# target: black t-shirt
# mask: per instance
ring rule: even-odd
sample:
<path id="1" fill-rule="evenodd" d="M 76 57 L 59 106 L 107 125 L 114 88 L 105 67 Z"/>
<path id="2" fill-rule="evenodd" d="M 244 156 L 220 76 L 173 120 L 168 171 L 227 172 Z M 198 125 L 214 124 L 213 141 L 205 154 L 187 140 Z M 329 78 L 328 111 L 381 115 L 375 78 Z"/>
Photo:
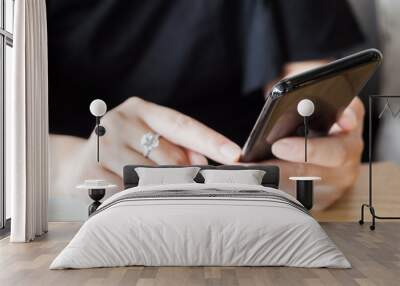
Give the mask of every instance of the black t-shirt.
<path id="1" fill-rule="evenodd" d="M 126 0 L 47 0 L 49 64 L 49 89 L 50 133 L 89 137 L 95 121 L 89 110 L 90 101 L 97 98 L 104 99 L 110 110 L 132 96 L 137 96 L 162 105 L 171 107 L 195 118 L 240 144 L 244 143 L 263 105 L 262 89 L 268 82 L 279 77 L 283 63 L 312 59 L 335 57 L 342 51 L 362 41 L 362 36 L 346 1 L 294 0 L 267 1 L 257 0 L 148 0 L 144 1 Z"/>

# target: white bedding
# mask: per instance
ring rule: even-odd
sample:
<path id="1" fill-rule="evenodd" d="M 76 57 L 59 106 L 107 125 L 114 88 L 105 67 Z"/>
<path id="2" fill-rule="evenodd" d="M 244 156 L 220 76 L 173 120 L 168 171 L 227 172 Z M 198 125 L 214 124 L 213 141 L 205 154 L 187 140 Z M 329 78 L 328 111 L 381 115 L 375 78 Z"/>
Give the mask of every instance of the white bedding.
<path id="1" fill-rule="evenodd" d="M 248 185 L 213 184 L 192 184 L 135 187 L 116 194 L 105 201 L 101 206 L 99 211 L 86 222 L 68 245 L 51 264 L 50 269 L 104 267 L 135 265 L 156 266 L 182 266 L 207 265 L 230 266 L 280 266 L 350 268 L 349 262 L 312 217 L 298 208 L 278 200 L 272 199 L 237 197 L 196 197 L 146 198 L 130 200 L 117 200 L 139 192 L 150 191 L 187 190 L 208 192 L 204 189 L 216 189 L 220 191 L 257 190 L 282 197 L 298 203 L 293 197 L 279 190 L 260 186 Z"/>

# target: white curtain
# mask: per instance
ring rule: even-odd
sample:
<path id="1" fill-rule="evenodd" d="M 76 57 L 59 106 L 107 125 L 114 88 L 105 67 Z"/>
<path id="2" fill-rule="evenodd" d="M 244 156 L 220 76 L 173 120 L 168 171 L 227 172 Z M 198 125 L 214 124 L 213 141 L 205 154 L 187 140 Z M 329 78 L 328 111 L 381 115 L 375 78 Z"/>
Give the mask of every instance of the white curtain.
<path id="1" fill-rule="evenodd" d="M 48 89 L 47 66 L 47 29 L 45 0 L 16 0 L 15 4 L 14 43 L 14 53 L 13 92 L 10 98 L 6 98 L 7 109 L 6 114 L 6 162 L 7 166 L 6 179 L 11 190 L 11 233 L 10 242 L 25 242 L 30 241 L 46 232 L 48 227 L 47 210 L 49 178 L 48 161 Z"/>

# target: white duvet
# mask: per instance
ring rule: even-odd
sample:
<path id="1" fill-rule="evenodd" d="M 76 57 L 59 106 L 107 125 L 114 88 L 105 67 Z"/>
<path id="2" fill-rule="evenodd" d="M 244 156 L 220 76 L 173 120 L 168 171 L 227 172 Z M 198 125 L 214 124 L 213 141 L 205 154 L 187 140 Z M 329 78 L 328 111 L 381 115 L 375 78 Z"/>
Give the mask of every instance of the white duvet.
<path id="1" fill-rule="evenodd" d="M 286 197 L 295 202 L 294 198 L 279 190 L 260 186 L 248 185 L 212 184 L 180 184 L 172 185 L 135 187 L 116 194 L 108 199 L 101 205 L 104 209 L 88 219 L 68 245 L 51 264 L 49 269 L 105 267 L 136 265 L 155 266 L 203 266 L 207 265 L 222 266 L 280 266 L 350 268 L 350 264 L 342 253 L 330 239 L 321 227 L 311 216 L 295 207 L 278 201 L 253 198 L 234 197 L 218 198 L 211 197 L 157 198 L 121 201 L 112 205 L 115 200 L 134 192 L 180 190 L 203 190 L 207 187 L 230 191 L 249 190 L 260 190 Z"/>

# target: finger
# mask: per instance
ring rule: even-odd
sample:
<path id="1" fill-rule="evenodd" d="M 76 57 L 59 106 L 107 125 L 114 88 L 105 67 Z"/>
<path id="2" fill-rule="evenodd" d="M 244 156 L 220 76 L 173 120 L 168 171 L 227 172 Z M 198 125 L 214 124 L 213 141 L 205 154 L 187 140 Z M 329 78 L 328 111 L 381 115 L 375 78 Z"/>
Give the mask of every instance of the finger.
<path id="1" fill-rule="evenodd" d="M 108 169 L 104 165 L 97 162 L 93 160 L 83 160 L 85 161 L 81 164 L 72 163 L 71 169 L 68 173 L 73 173 L 78 174 L 79 182 L 83 181 L 87 179 L 101 179 L 107 181 L 108 183 L 117 185 L 120 191 L 123 185 L 122 178 L 122 174 L 117 174 Z M 87 145 L 87 150 L 83 150 L 83 154 L 78 155 L 78 157 L 84 157 L 92 154 L 88 153 L 96 149 L 91 147 L 91 145 Z M 103 152 L 101 155 L 101 161 L 103 158 Z"/>
<path id="2" fill-rule="evenodd" d="M 358 121 L 360 121 L 364 118 L 365 114 L 365 109 L 364 105 L 361 100 L 357 95 L 352 101 L 349 106 L 350 107 L 354 110 L 356 116 Z"/>
<path id="3" fill-rule="evenodd" d="M 357 130 L 361 135 L 362 129 L 364 116 L 365 112 L 364 107 L 359 97 L 355 97 L 349 105 L 344 111 L 340 117 L 337 122 L 337 124 L 342 130 L 346 131 Z M 335 131 L 338 129 L 334 130 Z"/>
<path id="4" fill-rule="evenodd" d="M 123 170 L 124 166 L 133 164 L 138 165 L 148 165 L 152 166 L 157 164 L 154 162 L 146 158 L 142 155 L 129 148 L 128 146 L 118 146 L 120 147 L 108 148 L 107 152 L 103 152 L 102 156 L 104 157 L 100 164 L 105 168 L 115 174 L 121 177 L 123 176 Z"/>
<path id="5" fill-rule="evenodd" d="M 129 115 L 129 111 L 133 108 L 136 110 L 140 118 L 151 128 L 171 142 L 195 151 L 208 157 L 218 162 L 228 164 L 238 160 L 241 152 L 241 148 L 227 138 L 192 118 L 169 108 L 163 107 L 137 98 L 125 104 L 124 109 Z"/>
<path id="6" fill-rule="evenodd" d="M 349 161 L 353 158 L 357 158 L 357 163 L 362 149 L 362 139 L 357 136 L 353 136 L 342 134 L 339 135 L 333 136 L 313 138 L 308 140 L 307 151 L 308 162 L 313 164 L 330 167 L 336 167 L 341 166 Z M 305 148 L 304 138 L 296 137 L 285 138 L 275 142 L 272 146 L 272 152 L 277 158 L 292 162 L 304 162 Z"/>
<path id="7" fill-rule="evenodd" d="M 284 179 L 285 178 L 293 177 L 298 176 L 319 176 L 326 172 L 331 168 L 314 165 L 309 163 L 300 162 L 302 163 L 295 163 L 284 161 L 277 159 L 272 159 L 255 163 L 239 163 L 239 165 L 244 165 L 248 166 L 255 165 L 272 165 L 279 166 L 280 170 L 280 178 Z"/>
<path id="8" fill-rule="evenodd" d="M 334 123 L 334 124 L 330 129 L 328 133 L 330 135 L 335 135 L 344 131 L 339 125 L 338 123 Z"/>
<path id="9" fill-rule="evenodd" d="M 190 150 L 187 151 L 187 152 L 189 159 L 191 165 L 207 165 L 208 163 L 208 161 L 206 157 L 194 151 Z"/>
<path id="10" fill-rule="evenodd" d="M 148 158 L 159 165 L 185 165 L 190 164 L 190 161 L 187 152 L 182 148 L 170 142 L 163 137 L 159 137 L 159 144 L 150 151 Z M 146 133 L 153 132 L 147 125 L 137 119 L 136 120 L 134 126 L 133 126 L 131 121 L 125 119 L 125 125 L 124 130 L 126 130 L 123 135 L 123 139 L 129 147 L 141 154 L 144 154 L 144 148 L 141 143 L 142 138 Z"/>
<path id="11" fill-rule="evenodd" d="M 160 165 L 186 165 L 190 164 L 189 158 L 186 152 L 181 148 L 171 143 L 167 140 L 160 136 L 159 141 L 159 146 L 154 148 L 148 155 L 149 159 L 150 159 Z"/>
<path id="12" fill-rule="evenodd" d="M 338 172 L 333 172 L 330 168 L 312 165 L 313 164 L 295 163 L 286 162 L 279 160 L 271 160 L 258 163 L 262 164 L 279 166 L 279 189 L 286 192 L 296 198 L 296 182 L 289 180 L 289 177 L 299 177 L 306 176 L 321 177 L 323 180 L 315 182 L 314 189 L 314 203 L 313 210 L 325 208 L 337 200 L 340 196 L 342 192 L 335 191 L 341 188 L 336 184 L 343 182 L 342 178 L 338 176 Z"/>
<path id="13" fill-rule="evenodd" d="M 324 209 L 331 205 L 341 197 L 346 190 L 349 190 L 349 186 L 353 184 L 357 173 L 353 167 L 334 168 L 336 169 L 318 166 L 312 164 L 296 163 L 285 162 L 280 160 L 270 160 L 262 163 L 266 164 L 279 166 L 280 170 L 280 184 L 279 189 L 283 190 L 296 198 L 296 187 L 294 181 L 289 180 L 289 177 L 296 176 L 314 176 L 321 177 L 320 181 L 315 182 L 314 197 L 314 202 L 313 211 Z"/>
<path id="14" fill-rule="evenodd" d="M 273 159 L 265 162 L 261 162 L 261 164 L 277 165 L 280 169 L 280 178 L 283 180 L 287 179 L 290 177 L 313 176 L 321 177 L 325 181 L 330 181 L 338 179 L 336 172 L 331 172 L 332 170 L 331 168 L 302 162 L 300 163 L 295 163 L 284 161 L 277 159 Z"/>
<path id="15" fill-rule="evenodd" d="M 118 185 L 118 189 L 122 189 L 123 185 L 122 178 L 122 176 L 116 174 L 106 169 L 101 166 L 96 167 L 98 168 L 92 168 L 87 174 L 88 178 L 100 178 L 110 184 Z"/>

